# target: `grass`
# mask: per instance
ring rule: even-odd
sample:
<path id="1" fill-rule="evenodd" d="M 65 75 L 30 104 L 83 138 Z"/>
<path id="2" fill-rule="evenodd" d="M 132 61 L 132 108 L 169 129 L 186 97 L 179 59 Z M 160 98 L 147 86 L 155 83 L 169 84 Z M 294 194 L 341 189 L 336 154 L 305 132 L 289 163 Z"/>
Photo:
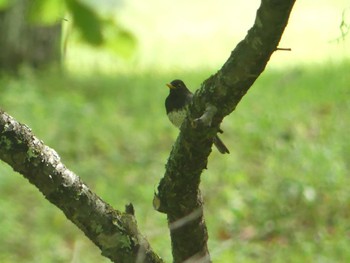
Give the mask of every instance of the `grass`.
<path id="1" fill-rule="evenodd" d="M 214 262 L 346 262 L 350 260 L 350 194 L 347 188 L 350 182 L 350 147 L 349 136 L 350 105 L 349 101 L 350 63 L 338 65 L 326 65 L 265 72 L 243 99 L 235 112 L 226 118 L 222 126 L 225 132 L 222 137 L 231 151 L 230 155 L 222 156 L 214 150 L 210 157 L 208 170 L 203 173 L 201 185 L 205 201 L 205 211 L 210 237 L 209 243 Z M 20 121 L 28 125 L 39 138 L 57 151 L 66 165 L 75 172 L 99 195 L 116 208 L 122 210 L 125 204 L 130 202 L 134 204 L 140 229 L 148 238 L 155 250 L 170 263 L 171 259 L 170 244 L 165 216 L 154 211 L 152 207 L 153 193 L 164 172 L 164 166 L 178 131 L 169 124 L 165 115 L 164 100 L 168 91 L 163 84 L 179 76 L 194 90 L 211 73 L 205 72 L 195 72 L 124 74 L 117 76 L 94 75 L 73 76 L 50 73 L 35 75 L 25 69 L 18 77 L 3 76 L 0 80 L 0 107 Z M 36 189 L 4 163 L 0 163 L 0 262 L 108 262 L 82 233 L 56 208 L 46 201 Z"/>

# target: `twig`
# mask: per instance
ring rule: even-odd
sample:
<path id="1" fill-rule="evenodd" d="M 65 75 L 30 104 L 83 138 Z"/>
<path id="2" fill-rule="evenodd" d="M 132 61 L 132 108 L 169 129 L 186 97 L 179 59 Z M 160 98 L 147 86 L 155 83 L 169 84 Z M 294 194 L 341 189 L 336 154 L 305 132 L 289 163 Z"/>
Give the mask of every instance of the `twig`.
<path id="1" fill-rule="evenodd" d="M 290 48 L 281 48 L 277 47 L 276 50 L 277 51 L 292 51 L 292 49 Z"/>

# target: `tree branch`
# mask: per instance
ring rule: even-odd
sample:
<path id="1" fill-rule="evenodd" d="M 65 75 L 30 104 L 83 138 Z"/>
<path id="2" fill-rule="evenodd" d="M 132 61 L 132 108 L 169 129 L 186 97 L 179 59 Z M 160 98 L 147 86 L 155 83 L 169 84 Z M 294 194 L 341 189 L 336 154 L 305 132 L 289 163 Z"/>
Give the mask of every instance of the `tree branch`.
<path id="1" fill-rule="evenodd" d="M 217 73 L 206 80 L 195 94 L 189 109 L 189 115 L 182 125 L 180 133 L 174 145 L 167 163 L 165 174 L 158 187 L 158 192 L 155 196 L 156 209 L 167 214 L 170 230 L 174 262 L 181 262 L 191 259 L 200 258 L 205 262 L 209 262 L 210 258 L 207 246 L 208 235 L 203 215 L 203 204 L 199 186 L 201 173 L 207 166 L 207 162 L 211 149 L 213 138 L 219 130 L 219 126 L 225 116 L 231 113 L 245 94 L 265 68 L 272 54 L 276 49 L 286 25 L 295 0 L 262 0 L 261 5 L 258 9 L 255 22 L 245 38 L 237 45 L 224 65 Z M 192 126 L 193 120 L 206 120 L 210 117 L 211 127 Z M 216 109 L 215 114 L 208 114 L 207 105 L 211 105 L 212 109 Z M 171 227 L 184 219 L 188 218 L 186 222 L 175 228 Z"/>
<path id="2" fill-rule="evenodd" d="M 142 262 L 163 262 L 152 250 L 147 241 L 139 232 L 132 205 L 126 206 L 126 212 L 122 212 L 115 210 L 108 204 L 90 190 L 86 184 L 76 175 L 65 167 L 56 152 L 34 136 L 30 129 L 25 125 L 19 123 L 10 116 L 4 112 L 0 111 L 0 158 L 7 163 L 16 171 L 20 173 L 39 189 L 48 200 L 62 210 L 66 217 L 82 230 L 88 238 L 96 244 L 101 250 L 103 255 L 109 258 L 114 262 L 123 262 L 127 263 Z"/>

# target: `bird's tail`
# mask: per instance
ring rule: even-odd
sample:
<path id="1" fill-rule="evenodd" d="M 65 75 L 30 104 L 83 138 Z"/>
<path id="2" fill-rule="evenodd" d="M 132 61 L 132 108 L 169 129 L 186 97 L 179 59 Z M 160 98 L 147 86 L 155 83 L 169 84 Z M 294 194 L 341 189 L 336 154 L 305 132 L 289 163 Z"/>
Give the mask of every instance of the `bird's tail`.
<path id="1" fill-rule="evenodd" d="M 214 138 L 213 142 L 216 147 L 219 151 L 219 152 L 223 154 L 228 153 L 228 154 L 230 153 L 228 149 L 219 137 L 216 135 Z"/>

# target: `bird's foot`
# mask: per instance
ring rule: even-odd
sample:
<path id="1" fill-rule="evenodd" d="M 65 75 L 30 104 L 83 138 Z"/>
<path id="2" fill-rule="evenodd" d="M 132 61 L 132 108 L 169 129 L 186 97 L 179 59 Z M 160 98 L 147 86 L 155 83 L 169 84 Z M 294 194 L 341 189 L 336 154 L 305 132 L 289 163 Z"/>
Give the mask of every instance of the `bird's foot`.
<path id="1" fill-rule="evenodd" d="M 217 111 L 217 109 L 215 106 L 208 103 L 206 106 L 205 112 L 203 114 L 200 118 L 195 119 L 191 122 L 192 126 L 193 127 L 195 128 L 199 126 L 206 126 L 210 127 L 212 123 L 213 118 Z"/>

